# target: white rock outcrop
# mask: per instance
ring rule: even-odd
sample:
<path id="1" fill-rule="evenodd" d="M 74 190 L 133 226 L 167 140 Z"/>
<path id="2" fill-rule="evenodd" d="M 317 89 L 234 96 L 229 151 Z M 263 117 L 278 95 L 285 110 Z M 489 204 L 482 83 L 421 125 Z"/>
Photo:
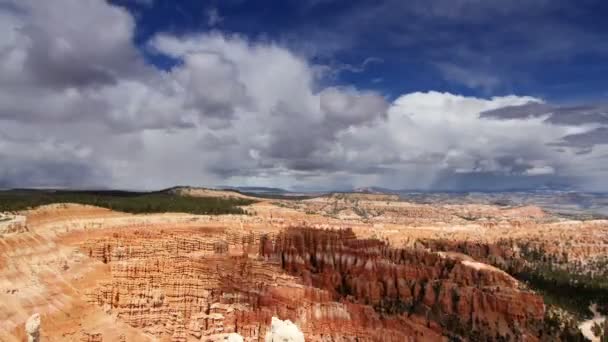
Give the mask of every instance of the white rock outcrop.
<path id="1" fill-rule="evenodd" d="M 28 337 L 28 342 L 38 342 L 40 339 L 40 327 L 41 321 L 40 314 L 36 313 L 29 317 L 25 325 L 25 330 Z"/>
<path id="2" fill-rule="evenodd" d="M 239 334 L 235 333 L 230 333 L 228 336 L 226 341 L 229 342 L 244 342 L 244 341 L 243 337 Z"/>
<path id="3" fill-rule="evenodd" d="M 273 316 L 270 330 L 266 334 L 265 338 L 265 342 L 305 342 L 304 335 L 296 325 L 289 320 L 284 321 L 277 318 Z"/>
<path id="4" fill-rule="evenodd" d="M 27 231 L 26 217 L 22 215 L 15 215 L 7 213 L 0 213 L 0 237 L 4 234 L 15 233 L 19 233 Z"/>

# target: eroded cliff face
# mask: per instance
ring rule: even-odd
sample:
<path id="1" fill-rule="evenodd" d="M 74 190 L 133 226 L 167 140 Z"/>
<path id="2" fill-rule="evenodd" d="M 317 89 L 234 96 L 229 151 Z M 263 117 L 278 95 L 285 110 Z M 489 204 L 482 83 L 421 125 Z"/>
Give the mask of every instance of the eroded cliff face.
<path id="1" fill-rule="evenodd" d="M 428 239 L 418 240 L 418 244 L 428 250 L 446 254 L 468 255 L 479 261 L 496 266 L 508 272 L 525 284 L 543 294 L 548 304 L 541 338 L 548 341 L 561 340 L 584 340 L 579 330 L 582 321 L 592 322 L 597 313 L 587 310 L 591 304 L 600 314 L 608 313 L 608 240 L 606 236 L 608 225 L 596 223 L 578 225 L 563 225 L 555 227 L 551 232 L 554 236 L 549 235 L 540 228 L 526 237 L 505 237 L 493 240 L 479 241 L 458 241 L 446 239 Z"/>
<path id="2" fill-rule="evenodd" d="M 503 271 L 482 263 L 417 249 L 396 249 L 379 240 L 359 240 L 349 228 L 340 231 L 291 228 L 272 239 L 262 239 L 260 254 L 281 265 L 288 273 L 301 276 L 305 284 L 327 290 L 334 299 L 372 307 L 383 319 L 396 317 L 421 320 L 438 332 L 454 337 L 523 340 L 534 340 L 542 323 L 544 312 L 542 297 L 519 289 L 517 281 Z"/>
<path id="3" fill-rule="evenodd" d="M 96 288 L 87 293 L 88 301 L 133 327 L 157 337 L 169 337 L 171 341 L 221 341 L 231 333 L 238 333 L 249 341 L 262 341 L 268 332 L 273 316 L 293 321 L 302 329 L 308 341 L 361 339 L 372 341 L 441 340 L 441 330 L 429 328 L 423 319 L 410 319 L 405 316 L 385 317 L 368 303 L 351 301 L 339 301 L 333 290 L 285 273 L 279 259 L 259 257 L 250 251 L 255 243 L 257 251 L 268 242 L 268 237 L 247 233 L 237 236 L 218 229 L 194 234 L 190 231 L 166 233 L 162 231 L 150 232 L 139 230 L 108 236 L 84 242 L 81 248 L 83 253 L 110 265 L 111 280 L 99 282 Z"/>

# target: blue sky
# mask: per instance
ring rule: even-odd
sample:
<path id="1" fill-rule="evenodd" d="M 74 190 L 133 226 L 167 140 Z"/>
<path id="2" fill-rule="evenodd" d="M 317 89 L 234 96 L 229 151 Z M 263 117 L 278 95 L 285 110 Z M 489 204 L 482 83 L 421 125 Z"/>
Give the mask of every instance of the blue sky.
<path id="1" fill-rule="evenodd" d="M 281 187 L 291 189 L 342 189 L 371 186 L 399 189 L 448 190 L 491 190 L 554 187 L 608 192 L 608 26 L 606 1 L 530 0 L 382 0 L 378 1 L 306 0 L 261 1 L 77 0 L 0 0 L 0 103 L 0 187 L 96 187 L 134 189 L 160 189 L 178 184 L 199 186 L 232 185 Z"/>
<path id="2" fill-rule="evenodd" d="M 393 1 L 342 1 L 338 0 L 286 1 L 182 1 L 159 0 L 148 1 L 118 0 L 113 2 L 125 7 L 135 16 L 137 24 L 136 38 L 143 51 L 148 38 L 160 32 L 170 32 L 179 35 L 212 30 L 240 34 L 252 40 L 276 40 L 320 64 L 347 67 L 328 83 L 353 84 L 359 87 L 377 89 L 390 96 L 415 91 L 434 90 L 476 96 L 515 94 L 533 95 L 556 102 L 601 101 L 608 97 L 608 21 L 604 19 L 608 11 L 608 3 L 604 1 L 533 0 L 529 1 Z M 372 61 L 360 69 L 366 60 Z"/>

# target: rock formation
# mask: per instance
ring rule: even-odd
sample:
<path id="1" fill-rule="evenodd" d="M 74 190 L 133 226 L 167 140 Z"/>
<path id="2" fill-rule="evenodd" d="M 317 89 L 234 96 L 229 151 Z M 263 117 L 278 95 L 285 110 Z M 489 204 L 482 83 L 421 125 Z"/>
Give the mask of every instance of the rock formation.
<path id="1" fill-rule="evenodd" d="M 244 341 L 242 336 L 240 334 L 234 333 L 230 333 L 227 338 L 226 341 L 229 342 L 242 342 Z"/>
<path id="2" fill-rule="evenodd" d="M 543 319 L 544 305 L 541 297 L 518 289 L 518 282 L 506 273 L 493 267 L 476 262 L 460 260 L 421 250 L 395 249 L 378 240 L 361 240 L 356 238 L 352 230 L 328 231 L 292 228 L 279 235 L 273 240 L 262 240 L 260 254 L 281 263 L 282 267 L 290 273 L 302 277 L 305 284 L 329 291 L 335 300 L 345 300 L 359 304 L 368 305 L 383 316 L 398 316 L 407 317 L 413 315 L 424 317 L 428 325 L 436 324 L 442 328 L 438 331 L 448 332 L 454 336 L 485 338 L 504 337 L 533 339 Z"/>
<path id="3" fill-rule="evenodd" d="M 339 302 L 331 290 L 315 286 L 305 279 L 286 275 L 279 260 L 260 257 L 248 252 L 251 240 L 258 243 L 257 252 L 268 240 L 268 236 L 245 233 L 239 238 L 222 230 L 210 230 L 203 234 L 185 231 L 180 234 L 155 233 L 133 230 L 129 232 L 114 233 L 104 238 L 85 241 L 81 246 L 82 252 L 110 266 L 111 278 L 107 281 L 100 281 L 95 289 L 88 292 L 88 301 L 133 327 L 156 336 L 168 336 L 174 341 L 185 341 L 203 339 L 220 339 L 231 333 L 237 333 L 248 339 L 264 339 L 275 315 L 297 323 L 310 341 L 346 337 L 365 337 L 371 340 L 401 341 L 407 339 L 419 340 L 419 336 L 434 336 L 438 338 L 442 335 L 416 321 L 403 318 L 384 320 L 381 314 L 365 303 Z M 216 243 L 223 240 L 224 244 Z"/>
<path id="4" fill-rule="evenodd" d="M 584 274 L 598 284 L 605 280 L 608 245 L 608 221 L 571 221 L 531 208 L 513 208 L 484 205 L 430 205 L 349 196 L 298 201 L 261 201 L 247 208 L 256 215 L 211 216 L 179 214 L 130 215 L 89 206 L 63 205 L 47 206 L 19 214 L 27 219 L 27 230 L 13 231 L 0 237 L 0 341 L 15 342 L 28 339 L 24 327 L 31 311 L 43 315 L 45 327 L 30 335 L 44 341 L 223 341 L 240 337 L 246 341 L 263 341 L 271 330 L 274 317 L 294 322 L 307 341 L 438 341 L 461 340 L 564 341 L 562 313 L 543 303 L 543 299 L 515 277 L 519 271 L 544 267 L 570 275 Z M 602 293 L 588 292 L 602 310 Z"/>
<path id="5" fill-rule="evenodd" d="M 278 234 L 262 235 L 246 233 L 239 237 L 222 230 L 209 230 L 203 234 L 150 232 L 134 230 L 84 242 L 82 248 L 83 253 L 110 265 L 112 278 L 88 293 L 89 300 L 133 327 L 155 336 L 170 336 L 175 341 L 205 338 L 218 338 L 230 333 L 238 333 L 247 338 L 257 339 L 268 334 L 267 324 L 277 315 L 297 322 L 310 340 L 333 336 L 367 337 L 372 340 L 400 341 L 404 339 L 419 340 L 449 336 L 453 338 L 506 338 L 534 340 L 544 315 L 544 303 L 539 296 L 519 289 L 519 283 L 505 272 L 474 260 L 417 249 L 396 249 L 377 239 L 357 239 L 352 229 L 324 230 L 309 228 L 289 228 Z M 254 256 L 256 243 L 259 257 Z M 284 271 L 296 277 L 285 276 Z"/>
<path id="6" fill-rule="evenodd" d="M 28 342 L 38 342 L 40 339 L 40 327 L 41 321 L 40 314 L 37 313 L 30 316 L 25 325 L 25 330 L 28 338 Z"/>
<path id="7" fill-rule="evenodd" d="M 27 231 L 26 217 L 22 215 L 16 215 L 4 213 L 0 212 L 0 237 L 5 234 L 16 233 Z"/>

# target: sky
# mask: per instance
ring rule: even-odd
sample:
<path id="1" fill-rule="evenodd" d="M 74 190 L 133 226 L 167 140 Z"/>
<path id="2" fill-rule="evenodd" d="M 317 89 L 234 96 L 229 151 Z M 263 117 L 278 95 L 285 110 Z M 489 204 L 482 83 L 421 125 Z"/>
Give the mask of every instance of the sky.
<path id="1" fill-rule="evenodd" d="M 0 0 L 0 188 L 27 187 L 158 189 L 176 185 L 210 186 L 227 185 L 280 187 L 293 190 L 325 190 L 375 186 L 396 189 L 452 191 L 554 188 L 608 192 L 608 37 L 608 2 L 599 0 L 408 0 L 285 0 L 279 1 L 203 0 Z"/>

